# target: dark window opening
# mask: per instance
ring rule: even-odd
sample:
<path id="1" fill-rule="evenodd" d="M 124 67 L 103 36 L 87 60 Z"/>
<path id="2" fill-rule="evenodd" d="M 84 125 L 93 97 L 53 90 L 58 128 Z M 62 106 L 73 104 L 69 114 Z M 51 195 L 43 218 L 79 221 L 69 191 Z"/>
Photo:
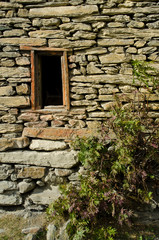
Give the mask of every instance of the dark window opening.
<path id="1" fill-rule="evenodd" d="M 42 107 L 50 105 L 63 105 L 63 100 L 62 81 L 61 60 L 61 56 L 57 56 L 56 55 L 52 56 L 41 56 L 41 71 L 42 95 Z"/>
<path id="2" fill-rule="evenodd" d="M 39 48 L 27 46 L 20 46 L 20 50 L 31 51 L 31 99 L 30 97 L 31 103 L 31 107 L 33 110 L 44 109 L 42 108 L 48 109 L 51 111 L 60 111 L 64 109 L 69 111 L 70 107 L 69 88 L 69 84 L 67 56 L 68 49 L 58 48 L 53 48 L 43 47 Z"/>

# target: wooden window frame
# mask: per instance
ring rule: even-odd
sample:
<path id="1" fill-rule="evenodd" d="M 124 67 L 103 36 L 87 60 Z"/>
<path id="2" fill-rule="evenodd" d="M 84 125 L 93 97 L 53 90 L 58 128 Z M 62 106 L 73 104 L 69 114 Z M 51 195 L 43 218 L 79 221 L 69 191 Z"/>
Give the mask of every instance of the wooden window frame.
<path id="1" fill-rule="evenodd" d="M 64 109 L 69 110 L 70 108 L 69 88 L 68 70 L 67 55 L 68 49 L 58 48 L 50 48 L 46 47 L 40 48 L 36 48 L 28 46 L 21 46 L 20 49 L 23 50 L 30 51 L 31 53 L 31 106 L 32 110 L 34 110 L 43 109 L 42 104 L 42 96 L 40 87 L 41 85 L 39 82 L 40 76 L 38 79 L 37 66 L 37 62 L 38 54 L 42 53 L 43 54 L 47 56 L 48 55 L 57 55 L 61 56 L 61 65 L 62 83 L 63 103 L 63 105 L 51 106 L 46 106 L 47 109 Z"/>

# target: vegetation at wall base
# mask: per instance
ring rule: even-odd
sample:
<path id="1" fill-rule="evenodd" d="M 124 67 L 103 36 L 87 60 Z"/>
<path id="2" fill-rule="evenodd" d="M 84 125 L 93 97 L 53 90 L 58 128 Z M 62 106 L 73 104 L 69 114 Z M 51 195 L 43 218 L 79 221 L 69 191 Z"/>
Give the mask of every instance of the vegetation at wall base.
<path id="1" fill-rule="evenodd" d="M 101 240 L 105 239 L 109 240 L 118 239 L 118 236 L 127 225 L 131 232 L 135 215 L 133 206 L 135 202 L 136 205 L 147 206 L 152 204 L 156 204 L 152 191 L 149 190 L 149 184 L 155 184 L 159 176 L 159 164 L 157 161 L 159 154 L 159 141 L 158 124 L 149 117 L 149 110 L 147 102 L 130 101 L 127 105 L 117 98 L 112 111 L 112 118 L 107 121 L 102 127 L 100 137 L 83 138 L 83 139 L 78 138 L 73 144 L 75 149 L 79 150 L 78 158 L 85 170 L 86 174 L 79 177 L 79 185 L 70 184 L 61 186 L 62 196 L 48 208 L 47 212 L 52 219 L 62 218 L 70 220 L 67 229 L 70 240 Z M 141 77 L 139 80 L 144 83 L 142 75 L 138 69 L 134 62 L 135 69 Z M 138 236 L 139 240 L 144 239 L 142 235 Z M 136 91 L 134 94 L 139 96 L 141 93 Z M 145 88 L 150 86 L 145 84 Z M 148 66 L 143 64 L 142 67 Z"/>

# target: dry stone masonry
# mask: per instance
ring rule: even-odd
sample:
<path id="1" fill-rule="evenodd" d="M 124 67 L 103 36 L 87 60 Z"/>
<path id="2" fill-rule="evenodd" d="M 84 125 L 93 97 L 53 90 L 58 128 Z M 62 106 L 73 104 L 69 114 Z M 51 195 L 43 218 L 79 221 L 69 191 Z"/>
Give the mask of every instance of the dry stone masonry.
<path id="1" fill-rule="evenodd" d="M 77 136 L 88 136 L 96 133 L 96 129 L 110 116 L 110 109 L 114 100 L 114 94 L 121 97 L 126 102 L 127 97 L 133 98 L 133 92 L 137 88 L 144 92 L 146 91 L 137 80 L 133 83 L 131 60 L 144 60 L 153 61 L 153 66 L 159 68 L 159 0 L 0 0 L 0 6 L 0 136 L 0 208 L 2 212 L 19 209 L 26 211 L 42 211 L 51 202 L 59 196 L 58 184 L 71 181 L 76 182 L 78 178 L 78 172 L 83 172 L 78 165 L 77 153 L 70 148 L 70 140 Z M 31 89 L 32 73 L 31 50 L 23 49 L 22 45 L 32 48 L 55 48 L 68 49 L 68 68 L 70 109 L 46 109 L 32 110 L 31 105 Z M 154 121 L 159 121 L 159 97 L 156 93 L 151 94 L 147 93 L 150 103 L 150 114 Z"/>

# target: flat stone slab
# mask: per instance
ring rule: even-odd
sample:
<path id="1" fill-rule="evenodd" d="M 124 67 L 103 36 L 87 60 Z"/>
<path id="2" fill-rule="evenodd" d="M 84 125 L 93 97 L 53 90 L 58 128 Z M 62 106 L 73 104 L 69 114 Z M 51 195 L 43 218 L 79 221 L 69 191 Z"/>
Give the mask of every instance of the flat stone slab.
<path id="1" fill-rule="evenodd" d="M 76 138 L 77 136 L 82 137 L 88 137 L 93 135 L 97 135 L 97 133 L 96 129 L 76 129 L 58 128 L 24 128 L 23 132 L 23 136 L 27 136 L 28 137 L 52 140 L 71 140 Z"/>
<path id="2" fill-rule="evenodd" d="M 13 182 L 9 181 L 0 181 L 0 194 L 5 192 L 6 191 L 16 190 L 17 188 L 17 184 Z"/>
<path id="3" fill-rule="evenodd" d="M 29 106 L 30 104 L 30 100 L 28 96 L 24 97 L 25 96 L 13 96 L 9 97 L 11 96 L 7 97 L 6 96 L 4 97 L 0 97 L 0 103 L 5 106 L 8 107 L 22 107 Z"/>
<path id="4" fill-rule="evenodd" d="M 74 76 L 69 80 L 72 82 L 92 83 L 92 81 L 95 85 L 97 83 L 114 84 L 120 84 L 131 85 L 140 86 L 141 82 L 137 80 L 136 79 L 134 85 L 133 83 L 133 76 L 124 75 L 120 74 L 116 75 L 106 75 L 108 74 L 103 75 L 99 74 L 100 75 L 83 76 Z"/>
<path id="5" fill-rule="evenodd" d="M 46 45 L 46 39 L 32 38 L 19 38 L 15 37 L 13 38 L 2 38 L 0 42 L 0 45 L 19 45 L 17 46 L 21 45 L 38 46 L 42 46 Z"/>
<path id="6" fill-rule="evenodd" d="M 127 62 L 128 60 L 126 56 L 124 55 L 126 54 L 122 54 L 110 53 L 111 54 L 106 54 L 99 57 L 100 60 L 102 64 L 115 63 L 120 63 Z"/>
<path id="7" fill-rule="evenodd" d="M 78 162 L 77 156 L 77 152 L 73 150 L 69 151 L 59 151 L 47 152 L 27 151 L 19 151 L 5 152 L 1 152 L 0 155 L 0 163 L 14 163 L 23 164 L 27 165 L 27 164 L 31 165 L 42 166 L 46 166 L 58 168 L 71 168 L 77 164 Z"/>
<path id="8" fill-rule="evenodd" d="M 85 6 L 70 6 L 54 7 L 36 8 L 30 9 L 29 13 L 29 17 L 33 18 L 36 17 L 43 17 L 41 18 L 50 17 L 56 17 L 60 16 L 71 17 L 81 16 L 85 15 L 89 15 L 93 13 L 97 13 L 98 11 L 98 7 L 95 5 L 87 5 Z"/>
<path id="9" fill-rule="evenodd" d="M 20 132 L 24 129 L 23 128 L 22 124 L 14 124 L 2 123 L 4 124 L 0 124 L 0 133 L 5 133 L 16 132 Z M 0 142 L 0 148 L 3 147 L 3 143 L 4 143 L 2 139 Z"/>
<path id="10" fill-rule="evenodd" d="M 4 151 L 10 149 L 18 149 L 23 148 L 29 145 L 29 139 L 24 137 L 24 138 L 22 137 L 18 137 L 20 138 L 9 138 L 11 139 L 5 138 L 1 138 L 0 141 L 0 151 Z M 4 127 L 6 126 L 7 127 L 11 125 L 6 125 Z M 1 131 L 3 130 L 4 133 L 3 127 L 2 129 L 1 129 L 0 127 Z M 8 129 L 12 129 L 11 127 Z M 16 132 L 16 127 L 15 130 Z"/>
<path id="11" fill-rule="evenodd" d="M 14 194 L 12 193 L 10 194 L 0 194 L 0 206 L 14 206 L 21 205 L 22 203 L 22 199 L 19 194 L 14 193 Z"/>
<path id="12" fill-rule="evenodd" d="M 32 140 L 31 144 L 30 145 L 30 149 L 35 150 L 52 151 L 59 150 L 63 150 L 67 148 L 67 146 L 65 142 L 55 141 L 45 140 L 41 140 L 37 139 L 39 140 Z"/>
<path id="13" fill-rule="evenodd" d="M 15 68 L 14 66 L 14 68 L 6 67 L 0 67 L 0 77 L 4 77 L 8 78 L 9 77 L 17 77 L 15 78 L 22 77 L 30 77 L 30 72 L 28 68 L 24 67 L 19 67 Z"/>
<path id="14" fill-rule="evenodd" d="M 24 167 L 23 169 L 22 167 L 18 173 L 17 178 L 28 178 L 37 179 L 37 178 L 39 179 L 43 177 L 44 177 L 45 173 L 45 167 Z"/>
<path id="15" fill-rule="evenodd" d="M 40 189 L 35 189 L 29 198 L 30 199 L 32 200 L 34 204 L 48 205 L 56 200 L 60 197 L 60 191 L 58 186 L 50 186 L 50 188 L 48 189 L 43 190 L 39 188 Z"/>

